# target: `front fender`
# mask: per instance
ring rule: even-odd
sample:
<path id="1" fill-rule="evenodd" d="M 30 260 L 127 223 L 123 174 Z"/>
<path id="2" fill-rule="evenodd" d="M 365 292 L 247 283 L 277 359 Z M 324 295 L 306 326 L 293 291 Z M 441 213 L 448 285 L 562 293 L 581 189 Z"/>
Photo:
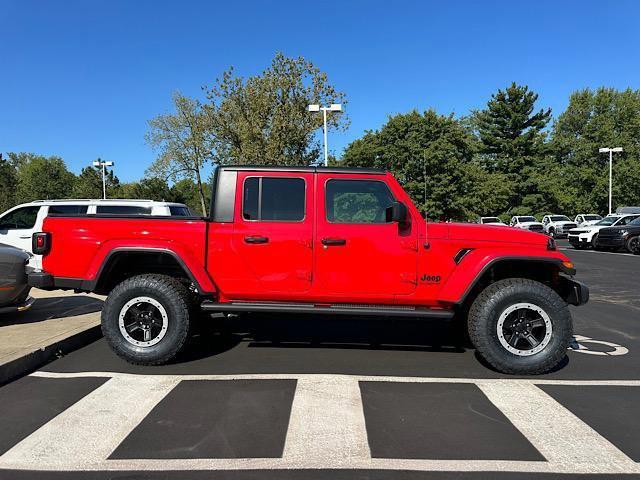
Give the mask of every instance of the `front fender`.
<path id="1" fill-rule="evenodd" d="M 467 296 L 490 268 L 501 262 L 522 262 L 523 269 L 530 262 L 542 262 L 556 264 L 560 271 L 564 271 L 563 262 L 569 262 L 569 258 L 558 252 L 527 248 L 501 248 L 499 252 L 486 249 L 474 249 L 463 258 L 449 277 L 440 292 L 440 301 L 447 303 L 459 304 L 464 302 Z M 565 273 L 574 274 L 576 271 L 568 271 Z M 521 276 L 526 277 L 525 271 Z"/>

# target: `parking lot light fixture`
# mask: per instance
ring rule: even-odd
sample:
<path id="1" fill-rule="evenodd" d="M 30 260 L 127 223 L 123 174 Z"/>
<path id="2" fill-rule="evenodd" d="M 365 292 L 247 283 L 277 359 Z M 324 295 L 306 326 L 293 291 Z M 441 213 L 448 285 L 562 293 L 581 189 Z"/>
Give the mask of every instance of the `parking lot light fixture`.
<path id="1" fill-rule="evenodd" d="M 609 216 L 612 212 L 612 165 L 613 153 L 618 153 L 623 152 L 623 147 L 615 147 L 611 148 L 605 147 L 603 148 L 599 148 L 599 153 L 609 153 Z"/>
<path id="2" fill-rule="evenodd" d="M 316 112 L 323 111 L 323 124 L 324 152 L 324 166 L 328 166 L 328 155 L 327 132 L 327 112 L 337 112 L 342 111 L 342 104 L 331 104 L 327 107 L 322 107 L 318 104 L 312 104 L 308 106 L 308 112 Z"/>
<path id="3" fill-rule="evenodd" d="M 102 174 L 103 194 L 103 199 L 106 199 L 106 167 L 110 167 L 114 165 L 114 161 L 103 161 L 99 159 L 95 161 L 94 160 L 93 165 L 96 167 L 101 167 L 102 169 Z"/>

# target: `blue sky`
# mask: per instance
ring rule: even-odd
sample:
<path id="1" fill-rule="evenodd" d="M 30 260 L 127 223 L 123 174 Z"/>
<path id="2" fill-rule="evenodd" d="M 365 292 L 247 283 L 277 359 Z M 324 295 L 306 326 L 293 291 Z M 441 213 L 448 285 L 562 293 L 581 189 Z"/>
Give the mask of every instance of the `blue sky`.
<path id="1" fill-rule="evenodd" d="M 571 91 L 587 87 L 610 86 L 618 88 L 640 88 L 640 1 L 361 1 L 185 1 L 62 1 L 0 0 L 0 152 L 23 151 L 62 156 L 75 173 L 99 156 L 116 162 L 116 174 L 125 182 L 139 178 L 155 156 L 144 140 L 148 119 L 170 109 L 171 91 L 178 90 L 189 95 L 201 95 L 201 85 L 209 84 L 231 64 L 244 77 L 264 70 L 277 50 L 291 56 L 302 55 L 327 72 L 332 83 L 347 94 L 351 125 L 347 132 L 330 134 L 330 150 L 339 155 L 345 146 L 368 129 L 378 129 L 391 114 L 433 107 L 439 112 L 462 115 L 485 104 L 491 93 L 513 81 L 526 84 L 540 94 L 540 106 L 550 106 L 556 116 L 565 108 Z"/>

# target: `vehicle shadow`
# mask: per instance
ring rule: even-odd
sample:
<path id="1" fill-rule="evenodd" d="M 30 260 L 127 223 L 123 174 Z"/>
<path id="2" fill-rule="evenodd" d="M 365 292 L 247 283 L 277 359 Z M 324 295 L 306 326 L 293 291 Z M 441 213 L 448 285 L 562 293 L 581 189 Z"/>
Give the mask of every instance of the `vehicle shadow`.
<path id="1" fill-rule="evenodd" d="M 448 321 L 379 317 L 364 317 L 276 314 L 247 314 L 237 317 L 227 318 L 215 315 L 212 319 L 203 319 L 190 347 L 176 359 L 177 363 L 195 360 L 219 354 L 232 349 L 242 344 L 249 348 L 313 348 L 440 352 L 461 353 L 470 348 L 460 321 Z"/>
<path id="2" fill-rule="evenodd" d="M 4 326 L 13 325 L 34 323 L 57 318 L 61 318 L 92 313 L 101 311 L 103 307 L 103 301 L 93 297 L 82 295 L 38 298 L 34 304 L 28 311 L 8 313 L 0 316 L 0 327 Z"/>

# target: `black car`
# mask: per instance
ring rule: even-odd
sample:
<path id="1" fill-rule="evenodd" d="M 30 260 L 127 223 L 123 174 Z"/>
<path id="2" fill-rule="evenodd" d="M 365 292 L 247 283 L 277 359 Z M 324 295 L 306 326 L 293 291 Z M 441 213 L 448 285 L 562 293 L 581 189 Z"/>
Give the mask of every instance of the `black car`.
<path id="1" fill-rule="evenodd" d="M 605 249 L 619 249 L 624 248 L 634 254 L 640 255 L 640 216 L 626 225 L 622 226 L 609 227 L 600 229 L 597 240 L 597 247 Z"/>

